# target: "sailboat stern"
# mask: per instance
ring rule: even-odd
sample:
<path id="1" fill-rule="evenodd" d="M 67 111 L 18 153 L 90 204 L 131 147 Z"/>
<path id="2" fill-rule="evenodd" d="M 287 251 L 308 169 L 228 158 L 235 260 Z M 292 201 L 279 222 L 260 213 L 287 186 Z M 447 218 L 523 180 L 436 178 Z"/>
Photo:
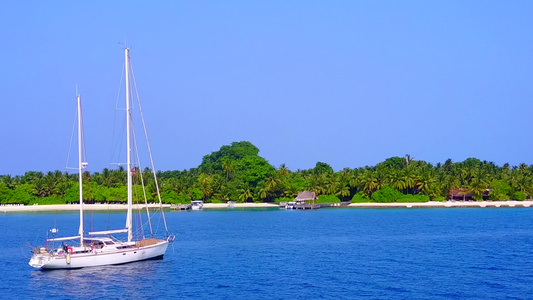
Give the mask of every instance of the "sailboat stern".
<path id="1" fill-rule="evenodd" d="M 29 265 L 35 268 L 42 268 L 53 259 L 53 256 L 49 253 L 48 253 L 46 248 L 42 247 L 34 249 L 31 259 L 30 257 Z"/>

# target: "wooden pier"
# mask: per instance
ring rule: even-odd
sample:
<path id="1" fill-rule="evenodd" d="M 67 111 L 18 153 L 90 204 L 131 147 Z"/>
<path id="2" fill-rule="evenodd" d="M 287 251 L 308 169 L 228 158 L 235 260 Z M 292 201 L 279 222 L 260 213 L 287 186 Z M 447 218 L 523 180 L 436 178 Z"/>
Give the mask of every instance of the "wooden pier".
<path id="1" fill-rule="evenodd" d="M 347 206 L 352 202 L 350 201 L 344 201 L 346 202 L 325 203 L 309 203 L 287 202 L 280 202 L 279 204 L 280 208 L 291 210 L 289 209 L 299 209 L 303 210 L 310 209 L 316 209 L 330 207 L 336 207 Z"/>
<path id="2" fill-rule="evenodd" d="M 298 209 L 302 210 L 311 209 L 316 209 L 320 208 L 320 205 L 315 203 L 308 203 L 302 204 L 304 203 L 299 203 L 294 205 L 290 208 L 286 207 L 286 209 Z"/>
<path id="3" fill-rule="evenodd" d="M 191 204 L 180 204 L 178 205 L 171 205 L 171 209 L 176 210 L 187 210 L 191 209 Z"/>

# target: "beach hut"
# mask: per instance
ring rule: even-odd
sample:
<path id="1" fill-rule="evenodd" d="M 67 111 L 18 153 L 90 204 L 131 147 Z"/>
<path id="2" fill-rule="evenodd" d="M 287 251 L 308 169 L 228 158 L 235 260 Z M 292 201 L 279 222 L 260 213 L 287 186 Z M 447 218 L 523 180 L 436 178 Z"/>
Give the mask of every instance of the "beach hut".
<path id="1" fill-rule="evenodd" d="M 318 199 L 315 192 L 307 191 L 302 191 L 304 192 L 300 192 L 294 200 L 294 203 L 295 201 L 297 209 L 300 205 L 301 208 L 309 208 L 313 209 L 314 208 L 318 208 L 318 205 L 314 203 L 316 202 L 314 201 Z"/>
<path id="2" fill-rule="evenodd" d="M 449 200 L 456 201 L 473 201 L 475 195 L 470 189 L 466 188 L 460 188 L 458 189 L 450 189 L 448 197 Z M 486 189 L 483 191 L 482 198 L 484 200 L 488 200 L 490 192 L 492 192 L 492 189 Z"/>

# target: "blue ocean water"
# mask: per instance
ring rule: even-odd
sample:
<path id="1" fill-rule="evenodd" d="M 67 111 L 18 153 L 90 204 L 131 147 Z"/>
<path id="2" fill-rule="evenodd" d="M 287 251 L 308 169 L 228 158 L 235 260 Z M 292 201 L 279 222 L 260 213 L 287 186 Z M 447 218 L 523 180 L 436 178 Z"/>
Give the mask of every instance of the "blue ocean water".
<path id="1" fill-rule="evenodd" d="M 208 210 L 196 212 L 170 212 L 166 214 L 170 230 L 178 235 L 176 240 L 169 248 L 163 260 L 141 262 L 116 266 L 97 267 L 74 270 L 36 271 L 27 264 L 29 252 L 24 246 L 26 242 L 36 244 L 43 241 L 47 229 L 55 226 L 61 230 L 77 232 L 77 213 L 6 214 L 0 215 L 1 240 L 0 249 L 2 260 L 0 271 L 2 299 L 136 299 L 155 298 L 228 299 L 527 299 L 533 299 L 533 208 L 441 208 L 435 209 L 323 209 L 310 211 L 256 210 Z M 87 218 L 113 225 L 124 223 L 124 213 L 95 213 Z"/>

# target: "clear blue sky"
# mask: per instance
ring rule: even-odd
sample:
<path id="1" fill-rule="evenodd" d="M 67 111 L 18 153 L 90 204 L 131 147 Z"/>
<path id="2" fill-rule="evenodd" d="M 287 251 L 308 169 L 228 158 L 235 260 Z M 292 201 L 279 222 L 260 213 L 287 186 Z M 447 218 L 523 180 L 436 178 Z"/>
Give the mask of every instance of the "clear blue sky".
<path id="1" fill-rule="evenodd" d="M 68 152 L 75 109 L 76 83 L 83 98 L 87 151 L 91 173 L 110 166 L 114 111 L 123 65 L 123 40 L 127 39 L 158 170 L 181 170 L 199 166 L 203 156 L 235 141 L 249 140 L 260 149 L 260 154 L 276 167 L 284 163 L 292 170 L 313 168 L 317 161 L 327 162 L 336 170 L 374 165 L 389 157 L 409 154 L 415 159 L 436 163 L 450 158 L 455 162 L 471 157 L 503 164 L 533 163 L 532 121 L 533 101 L 533 1 L 8 1 L 0 4 L 0 142 L 0 174 L 20 175 L 27 171 L 64 171 Z"/>

